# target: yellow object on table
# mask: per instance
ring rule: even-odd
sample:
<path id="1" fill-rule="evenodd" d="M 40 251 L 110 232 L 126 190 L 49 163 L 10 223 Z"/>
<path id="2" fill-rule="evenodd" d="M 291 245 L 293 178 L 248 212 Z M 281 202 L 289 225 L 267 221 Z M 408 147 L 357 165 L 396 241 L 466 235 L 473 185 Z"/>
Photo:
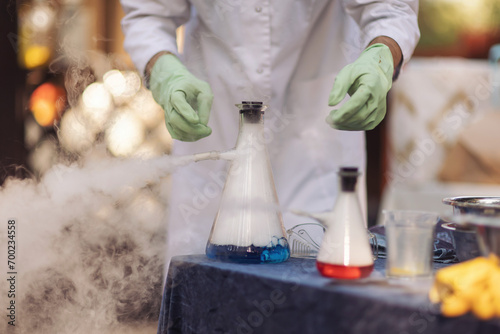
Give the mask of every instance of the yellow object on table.
<path id="1" fill-rule="evenodd" d="M 441 311 L 444 316 L 451 317 L 460 316 L 470 311 L 479 318 L 485 320 L 495 317 L 500 317 L 500 269 L 498 256 L 490 255 L 490 257 L 479 257 L 472 260 L 441 269 L 436 274 L 434 283 L 429 294 L 430 300 L 435 303 L 441 303 Z"/>

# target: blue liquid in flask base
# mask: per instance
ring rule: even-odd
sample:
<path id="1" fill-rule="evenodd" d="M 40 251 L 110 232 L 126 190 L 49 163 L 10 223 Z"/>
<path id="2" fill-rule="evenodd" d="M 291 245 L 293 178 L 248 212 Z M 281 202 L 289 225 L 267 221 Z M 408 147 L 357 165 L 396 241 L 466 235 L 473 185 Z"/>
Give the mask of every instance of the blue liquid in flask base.
<path id="1" fill-rule="evenodd" d="M 284 238 L 277 239 L 277 242 L 271 242 L 268 246 L 260 247 L 252 245 L 248 246 L 224 245 L 219 245 L 208 243 L 206 249 L 206 256 L 212 259 L 241 263 L 277 263 L 286 261 L 290 256 L 290 249 L 287 240 Z"/>

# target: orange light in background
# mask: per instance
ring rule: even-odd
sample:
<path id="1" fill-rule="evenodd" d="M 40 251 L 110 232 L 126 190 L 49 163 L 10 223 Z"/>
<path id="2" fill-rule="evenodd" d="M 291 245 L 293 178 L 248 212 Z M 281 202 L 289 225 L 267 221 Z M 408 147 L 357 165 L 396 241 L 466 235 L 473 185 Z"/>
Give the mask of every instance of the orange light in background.
<path id="1" fill-rule="evenodd" d="M 59 120 L 60 116 L 66 105 L 66 97 L 64 89 L 51 83 L 44 83 L 35 89 L 30 98 L 29 107 L 34 116 L 35 119 L 38 124 L 44 127 L 53 125 L 55 121 Z"/>

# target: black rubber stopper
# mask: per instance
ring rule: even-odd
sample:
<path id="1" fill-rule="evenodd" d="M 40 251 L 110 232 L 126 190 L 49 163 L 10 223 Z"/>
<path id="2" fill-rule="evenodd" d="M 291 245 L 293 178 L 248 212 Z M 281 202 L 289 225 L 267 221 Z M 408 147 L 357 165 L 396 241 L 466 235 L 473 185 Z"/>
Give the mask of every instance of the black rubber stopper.
<path id="1" fill-rule="evenodd" d="M 341 178 L 341 190 L 345 192 L 354 192 L 357 183 L 357 179 L 360 174 L 357 167 L 341 167 L 338 173 Z"/>
<path id="2" fill-rule="evenodd" d="M 240 110 L 240 114 L 244 114 L 247 121 L 253 123 L 259 123 L 264 113 L 263 109 L 262 111 L 263 102 L 255 101 L 242 101 L 242 105 Z"/>

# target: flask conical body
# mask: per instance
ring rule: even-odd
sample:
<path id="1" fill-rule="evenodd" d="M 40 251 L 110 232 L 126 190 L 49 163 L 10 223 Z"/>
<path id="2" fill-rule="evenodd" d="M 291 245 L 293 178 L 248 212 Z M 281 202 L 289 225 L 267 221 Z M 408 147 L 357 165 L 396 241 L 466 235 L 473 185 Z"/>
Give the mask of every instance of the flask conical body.
<path id="1" fill-rule="evenodd" d="M 231 162 L 221 199 L 219 210 L 214 221 L 206 249 L 207 257 L 215 259 L 249 263 L 282 262 L 289 258 L 290 252 L 284 229 L 282 217 L 276 192 L 270 163 L 264 137 L 263 113 L 264 109 L 262 103 L 252 102 L 243 102 L 240 106 L 240 127 L 235 152 L 235 156 Z"/>
<path id="2" fill-rule="evenodd" d="M 317 258 L 317 267 L 320 273 L 324 276 L 343 279 L 355 279 L 369 276 L 373 268 L 373 257 L 361 209 L 357 195 L 355 191 L 355 187 L 358 175 L 357 168 L 342 168 L 339 172 L 341 190 L 335 203 L 331 216 L 328 220 L 325 233 Z"/>

